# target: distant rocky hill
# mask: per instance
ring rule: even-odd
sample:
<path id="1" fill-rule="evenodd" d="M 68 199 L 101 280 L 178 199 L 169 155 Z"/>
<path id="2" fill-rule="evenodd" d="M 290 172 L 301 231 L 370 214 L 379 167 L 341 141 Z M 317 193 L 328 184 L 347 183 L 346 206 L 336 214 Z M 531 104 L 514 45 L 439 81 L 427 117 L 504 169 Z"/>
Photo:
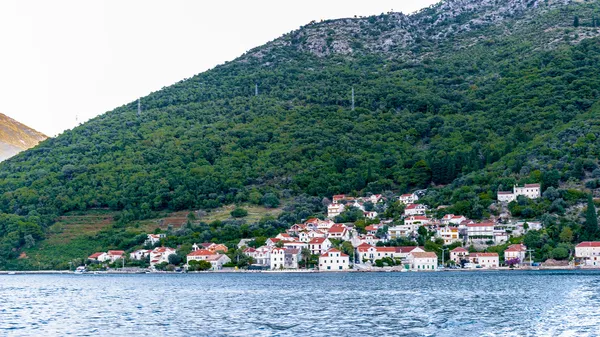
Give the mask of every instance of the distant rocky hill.
<path id="1" fill-rule="evenodd" d="M 32 148 L 40 142 L 48 138 L 47 136 L 5 115 L 0 113 L 0 161 L 6 160 L 22 151 Z"/>

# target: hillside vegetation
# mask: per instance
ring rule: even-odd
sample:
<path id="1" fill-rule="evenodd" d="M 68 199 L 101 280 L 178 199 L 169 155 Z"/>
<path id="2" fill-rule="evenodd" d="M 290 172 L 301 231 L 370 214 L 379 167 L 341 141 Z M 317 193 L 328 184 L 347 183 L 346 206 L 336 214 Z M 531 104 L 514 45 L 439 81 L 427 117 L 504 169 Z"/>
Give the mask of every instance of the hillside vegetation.
<path id="1" fill-rule="evenodd" d="M 157 212 L 214 208 L 235 203 L 270 204 L 272 200 L 305 194 L 320 197 L 341 193 L 397 191 L 447 185 L 429 196 L 432 205 L 456 203 L 452 190 L 465 187 L 480 199 L 463 203 L 465 214 L 475 218 L 481 217 L 498 189 L 526 182 L 542 182 L 544 188 L 569 183 L 580 184 L 599 178 L 600 128 L 599 106 L 600 70 L 600 3 L 590 2 L 460 0 L 445 2 L 412 15 L 393 13 L 370 17 L 312 23 L 230 62 L 141 98 L 142 114 L 137 114 L 137 102 L 124 105 L 0 164 L 0 265 L 17 257 L 22 248 L 45 239 L 48 228 L 64 213 L 104 207 L 116 212 L 115 219 L 120 225 L 155 216 Z M 289 222 L 302 220 L 300 215 L 285 218 Z M 355 91 L 355 106 L 352 110 L 351 93 Z"/>

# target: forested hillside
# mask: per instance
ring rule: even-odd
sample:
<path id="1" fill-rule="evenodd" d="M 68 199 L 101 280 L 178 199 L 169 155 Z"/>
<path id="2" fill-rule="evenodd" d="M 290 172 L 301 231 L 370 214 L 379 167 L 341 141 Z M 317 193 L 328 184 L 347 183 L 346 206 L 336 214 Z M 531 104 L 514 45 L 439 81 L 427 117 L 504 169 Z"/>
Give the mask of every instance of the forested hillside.
<path id="1" fill-rule="evenodd" d="M 263 204 L 266 196 L 285 197 L 304 194 L 321 197 L 339 193 L 398 191 L 452 184 L 452 188 L 466 186 L 491 198 L 499 186 L 508 187 L 515 183 L 542 182 L 545 188 L 570 181 L 581 183 L 600 178 L 597 159 L 600 152 L 600 107 L 596 103 L 600 95 L 600 2 L 459 0 L 446 2 L 412 15 L 393 13 L 378 16 L 312 23 L 250 52 L 235 60 L 141 98 L 142 113 L 138 115 L 137 100 L 105 114 L 0 164 L 0 262 L 17 257 L 27 240 L 44 240 L 46 228 L 65 212 L 104 208 L 120 212 L 118 218 L 122 224 L 165 210 L 190 210 L 243 202 Z M 430 196 L 432 204 L 455 203 L 450 192 L 442 190 Z M 474 202 L 467 205 L 467 213 L 487 204 Z M 356 99 L 352 109 L 352 90 Z"/>

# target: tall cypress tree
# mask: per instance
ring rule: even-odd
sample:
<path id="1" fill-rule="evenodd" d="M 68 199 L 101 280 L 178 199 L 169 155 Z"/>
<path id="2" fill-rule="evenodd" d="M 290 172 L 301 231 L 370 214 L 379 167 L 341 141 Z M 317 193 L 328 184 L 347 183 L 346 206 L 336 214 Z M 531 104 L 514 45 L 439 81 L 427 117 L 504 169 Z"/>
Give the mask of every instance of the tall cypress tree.
<path id="1" fill-rule="evenodd" d="M 579 27 L 579 18 L 580 17 L 576 16 L 575 15 L 574 20 L 573 26 L 575 27 Z"/>
<path id="2" fill-rule="evenodd" d="M 593 200 L 592 195 L 588 195 L 588 202 L 586 214 L 586 219 L 585 224 L 583 229 L 584 231 L 583 236 L 585 240 L 595 240 L 599 232 L 598 224 L 598 220 L 595 206 Z"/>

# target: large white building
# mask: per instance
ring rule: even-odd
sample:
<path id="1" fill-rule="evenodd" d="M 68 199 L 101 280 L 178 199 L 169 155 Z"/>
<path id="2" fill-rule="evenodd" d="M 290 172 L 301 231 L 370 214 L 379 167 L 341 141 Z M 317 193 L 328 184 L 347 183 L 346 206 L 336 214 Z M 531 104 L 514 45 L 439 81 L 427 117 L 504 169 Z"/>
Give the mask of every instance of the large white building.
<path id="1" fill-rule="evenodd" d="M 579 244 L 575 247 L 575 257 L 581 260 L 582 264 L 590 266 L 600 266 L 600 241 L 586 241 L 588 242 L 583 242 Z"/>
<path id="2" fill-rule="evenodd" d="M 319 257 L 319 270 L 324 271 L 340 271 L 349 269 L 349 256 L 334 248 L 330 249 Z"/>
<path id="3" fill-rule="evenodd" d="M 506 202 L 508 203 L 516 200 L 518 196 L 524 196 L 530 199 L 537 199 L 541 197 L 541 184 L 527 184 L 522 187 L 517 186 L 513 186 L 513 192 L 502 191 L 498 191 L 497 196 L 497 200 L 502 202 Z"/>
<path id="4" fill-rule="evenodd" d="M 332 204 L 328 205 L 328 218 L 333 218 L 340 215 L 345 209 L 345 206 L 342 204 Z"/>
<path id="5" fill-rule="evenodd" d="M 469 256 L 469 260 L 474 267 L 478 266 L 484 269 L 490 269 L 499 267 L 499 255 L 496 253 L 471 253 Z"/>
<path id="6" fill-rule="evenodd" d="M 468 240 L 472 242 L 472 241 L 477 240 L 494 240 L 494 224 L 489 222 L 483 223 L 472 223 L 467 225 L 467 230 Z"/>
<path id="7" fill-rule="evenodd" d="M 425 215 L 425 214 L 427 210 L 427 206 L 422 204 L 410 204 L 405 208 L 404 215 L 406 216 L 421 215 Z"/>
<path id="8" fill-rule="evenodd" d="M 437 270 L 438 260 L 437 255 L 432 252 L 414 252 L 409 254 L 408 259 L 412 270 L 419 271 L 433 271 Z"/>
<path id="9" fill-rule="evenodd" d="M 399 201 L 405 204 L 412 204 L 419 200 L 419 196 L 414 193 L 410 194 L 404 194 L 399 197 Z"/>

